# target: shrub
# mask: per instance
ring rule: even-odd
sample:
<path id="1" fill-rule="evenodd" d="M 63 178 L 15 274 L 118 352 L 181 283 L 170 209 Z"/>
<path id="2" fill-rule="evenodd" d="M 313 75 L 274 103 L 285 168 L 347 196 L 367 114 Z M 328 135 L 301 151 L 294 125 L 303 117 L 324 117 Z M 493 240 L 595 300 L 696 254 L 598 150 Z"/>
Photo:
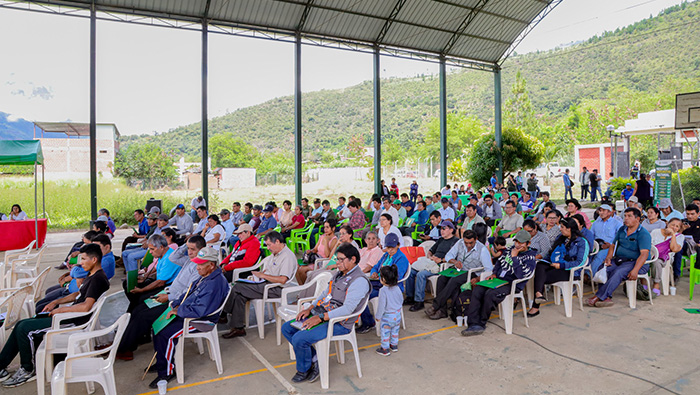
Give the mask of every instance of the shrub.
<path id="1" fill-rule="evenodd" d="M 637 181 L 632 178 L 617 177 L 612 179 L 611 178 L 612 186 L 612 199 L 619 199 L 621 195 L 621 191 L 626 188 L 626 183 L 631 183 L 633 190 Z"/>

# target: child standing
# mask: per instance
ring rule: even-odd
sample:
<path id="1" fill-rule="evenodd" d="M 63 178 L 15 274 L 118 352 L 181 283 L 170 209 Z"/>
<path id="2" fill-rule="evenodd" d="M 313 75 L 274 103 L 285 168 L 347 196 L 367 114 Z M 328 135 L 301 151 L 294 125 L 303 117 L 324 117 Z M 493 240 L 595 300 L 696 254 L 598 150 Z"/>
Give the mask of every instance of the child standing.
<path id="1" fill-rule="evenodd" d="M 380 326 L 381 332 L 381 343 L 380 347 L 376 349 L 377 353 L 383 356 L 389 356 L 391 352 L 398 352 L 399 331 L 401 322 L 401 310 L 403 302 L 403 295 L 401 289 L 397 286 L 398 280 L 398 271 L 395 265 L 383 266 L 380 270 L 380 281 L 383 286 L 379 291 L 379 297 L 377 311 L 375 315 L 376 319 Z"/>

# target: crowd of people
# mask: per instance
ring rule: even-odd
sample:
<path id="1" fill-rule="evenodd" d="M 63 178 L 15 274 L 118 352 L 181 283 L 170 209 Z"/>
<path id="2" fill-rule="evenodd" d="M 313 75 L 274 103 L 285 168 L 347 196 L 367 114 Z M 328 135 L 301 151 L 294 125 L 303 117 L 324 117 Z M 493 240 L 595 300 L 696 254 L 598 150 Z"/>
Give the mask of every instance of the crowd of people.
<path id="1" fill-rule="evenodd" d="M 119 345 L 117 359 L 130 361 L 138 347 L 150 342 L 156 354 L 152 389 L 160 381 L 174 378 L 174 350 L 187 318 L 195 319 L 188 331 L 208 331 L 218 324 L 227 326 L 223 339 L 246 336 L 246 303 L 255 299 L 280 297 L 285 286 L 308 283 L 321 274 L 331 273 L 328 287 L 300 312 L 294 321 L 283 324 L 282 333 L 295 350 L 297 371 L 292 382 L 315 381 L 320 374 L 314 344 L 327 336 L 329 321 L 354 314 L 360 318 L 334 321 L 333 334 L 342 335 L 354 330 L 361 334 L 380 329 L 381 343 L 375 352 L 385 357 L 397 352 L 403 305 L 411 312 L 424 311 L 429 320 L 466 318 L 467 327 L 461 332 L 465 337 L 483 334 L 491 313 L 510 292 L 513 282 L 531 277 L 534 284 L 534 302 L 527 313 L 531 318 L 541 314 L 548 284 L 568 280 L 571 269 L 580 277 L 584 265 L 590 264 L 593 273 L 604 270 L 608 279 L 586 303 L 599 308 L 613 306 L 613 293 L 622 282 L 654 270 L 654 284 L 644 284 L 652 294 L 658 294 L 661 269 L 671 258 L 676 280 L 680 273 L 680 257 L 694 252 L 700 237 L 700 200 L 695 200 L 680 214 L 665 198 L 654 208 L 647 199 L 632 200 L 620 214 L 605 196 L 592 221 L 572 196 L 559 209 L 547 193 L 538 189 L 535 176 L 523 180 L 520 174 L 502 186 L 498 181 L 481 190 L 448 185 L 433 194 L 420 195 L 415 181 L 401 194 L 394 180 L 365 204 L 357 196 L 339 197 L 336 208 L 327 200 L 303 198 L 297 206 L 286 200 L 279 207 L 273 200 L 262 205 L 236 202 L 213 215 L 201 196 L 191 200 L 189 209 L 181 203 L 165 214 L 157 207 L 133 210 L 137 226 L 123 242 L 117 258 L 112 251 L 115 226 L 107 209 L 101 209 L 93 226 L 71 249 L 59 267 L 67 270 L 36 304 L 37 316 L 19 322 L 0 353 L 0 380 L 5 387 L 15 387 L 33 379 L 35 348 L 52 324 L 52 316 L 61 312 L 87 312 L 110 287 L 109 280 L 122 269 L 127 275 L 122 284 L 131 318 Z M 297 245 L 287 243 L 294 231 L 307 231 L 308 250 L 296 250 Z M 22 366 L 12 375 L 6 369 L 18 353 Z M 658 261 L 647 263 L 652 244 L 659 252 Z M 426 246 L 424 256 L 413 257 L 410 248 Z M 426 285 L 435 279 L 431 302 L 426 299 Z M 376 310 L 370 311 L 367 301 L 377 297 Z M 167 324 L 155 332 L 154 322 L 164 319 Z M 88 316 L 74 320 L 76 324 L 87 322 Z M 526 282 L 518 282 L 515 289 L 522 290 Z"/>

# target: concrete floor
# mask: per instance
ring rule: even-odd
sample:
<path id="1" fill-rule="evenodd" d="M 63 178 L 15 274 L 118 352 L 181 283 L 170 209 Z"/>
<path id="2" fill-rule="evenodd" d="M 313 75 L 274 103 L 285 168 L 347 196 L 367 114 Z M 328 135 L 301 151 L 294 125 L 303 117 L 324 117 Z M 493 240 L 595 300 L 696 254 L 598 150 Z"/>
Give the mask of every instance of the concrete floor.
<path id="1" fill-rule="evenodd" d="M 520 310 L 514 317 L 514 335 L 506 335 L 499 318 L 492 318 L 483 337 L 470 338 L 460 337 L 460 330 L 449 320 L 429 321 L 422 312 L 412 313 L 405 309 L 407 329 L 401 331 L 400 352 L 387 357 L 377 355 L 378 338 L 373 332 L 358 336 L 363 377 L 358 378 L 352 353 L 347 354 L 346 365 L 339 365 L 333 356 L 330 363 L 330 390 L 323 391 L 319 382 L 297 384 L 292 392 L 310 394 L 316 393 L 413 394 L 458 394 L 470 392 L 512 394 L 661 394 L 665 393 L 696 394 L 700 376 L 696 345 L 700 335 L 700 316 L 687 313 L 682 308 L 700 307 L 700 297 L 693 302 L 688 302 L 688 279 L 684 276 L 678 286 L 678 296 L 658 297 L 653 303 L 638 301 L 636 310 L 630 309 L 620 288 L 615 296 L 616 306 L 605 309 L 585 308 L 582 313 L 575 300 L 573 318 L 565 318 L 563 306 L 545 305 L 540 316 L 530 319 L 530 327 L 526 329 Z M 221 350 L 225 368 L 222 376 L 217 375 L 214 362 L 199 353 L 191 341 L 185 347 L 185 384 L 170 383 L 169 390 L 181 394 L 223 393 L 282 394 L 291 392 L 265 366 L 240 339 L 221 340 Z M 143 345 L 136 353 L 133 362 L 116 361 L 117 387 L 120 394 L 136 394 L 155 393 L 146 386 L 155 377 L 151 373 L 141 382 L 141 376 L 153 353 L 151 345 Z M 290 360 L 286 343 L 276 346 L 274 324 L 267 324 L 264 340 L 259 339 L 256 328 L 250 328 L 245 340 L 288 382 L 295 373 L 294 363 Z M 80 232 L 48 234 L 49 248 L 41 266 L 55 266 L 65 255 L 71 244 L 79 239 Z M 2 393 L 36 394 L 36 382 Z M 84 385 L 69 385 L 69 394 L 86 394 Z M 119 291 L 123 272 L 119 272 L 112 281 L 112 292 Z M 119 246 L 129 231 L 118 231 L 115 240 Z M 47 284 L 51 286 L 62 272 L 54 269 Z M 16 370 L 18 359 L 10 367 Z"/>

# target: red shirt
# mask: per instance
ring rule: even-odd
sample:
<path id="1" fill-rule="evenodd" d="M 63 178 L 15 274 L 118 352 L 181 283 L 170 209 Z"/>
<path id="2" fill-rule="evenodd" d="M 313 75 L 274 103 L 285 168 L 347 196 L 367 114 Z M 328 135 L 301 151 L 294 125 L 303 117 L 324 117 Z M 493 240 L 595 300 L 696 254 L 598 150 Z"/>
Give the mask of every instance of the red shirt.
<path id="1" fill-rule="evenodd" d="M 297 223 L 298 223 L 298 225 L 291 229 L 301 229 L 305 227 L 306 221 L 303 215 L 304 214 L 300 214 L 298 215 L 293 216 L 292 220 L 292 224 Z"/>

